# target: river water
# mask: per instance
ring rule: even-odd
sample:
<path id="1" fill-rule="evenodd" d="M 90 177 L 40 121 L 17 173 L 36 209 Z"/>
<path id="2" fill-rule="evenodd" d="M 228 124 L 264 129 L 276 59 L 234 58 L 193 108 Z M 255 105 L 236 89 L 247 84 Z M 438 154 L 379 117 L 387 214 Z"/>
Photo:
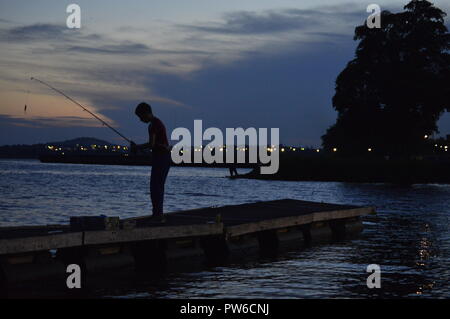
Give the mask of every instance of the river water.
<path id="1" fill-rule="evenodd" d="M 377 215 L 364 217 L 364 231 L 358 238 L 329 244 L 324 244 L 286 253 L 270 261 L 253 261 L 187 273 L 170 274 L 156 282 L 141 282 L 122 289 L 99 289 L 92 294 L 98 297 L 144 298 L 349 298 L 383 297 L 450 298 L 450 185 L 429 185 L 395 186 L 384 184 L 364 184 L 329 182 L 301 182 L 267 181 L 223 178 L 229 172 L 223 169 L 171 167 L 166 186 L 165 208 L 166 212 L 217 205 L 224 205 L 287 198 L 345 204 L 376 206 Z M 0 226 L 68 223 L 70 215 L 102 215 L 126 217 L 143 215 L 150 213 L 149 192 L 150 167 L 55 164 L 44 164 L 34 160 L 0 160 Z M 366 283 L 368 264 L 379 264 L 381 269 L 381 289 L 368 289 Z"/>

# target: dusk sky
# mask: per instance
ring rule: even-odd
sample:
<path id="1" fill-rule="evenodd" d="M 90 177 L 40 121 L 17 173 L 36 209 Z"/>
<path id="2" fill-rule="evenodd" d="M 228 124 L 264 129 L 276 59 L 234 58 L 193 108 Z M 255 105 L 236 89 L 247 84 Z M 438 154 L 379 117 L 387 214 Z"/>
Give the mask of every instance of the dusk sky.
<path id="1" fill-rule="evenodd" d="M 131 1 L 47 1 L 0 1 L 0 144 L 33 144 L 88 136 L 124 144 L 120 138 L 63 97 L 35 82 L 29 80 L 31 76 L 39 78 L 62 90 L 112 124 L 125 135 L 140 143 L 146 140 L 146 127 L 134 116 L 134 108 L 140 101 L 148 101 L 153 107 L 154 113 L 165 122 L 169 132 L 176 127 L 192 128 L 194 119 L 202 119 L 205 127 L 280 127 L 280 143 L 294 145 L 319 146 L 321 137 L 337 116 L 331 104 L 336 77 L 353 57 L 357 42 L 353 41 L 354 28 L 364 22 L 368 15 L 365 7 L 376 2 L 383 9 L 399 12 L 408 1 L 286 0 L 241 0 L 215 1 L 209 0 Z M 66 8 L 71 2 L 81 6 L 81 29 L 68 29 Z M 450 116 L 446 113 L 439 122 L 441 135 L 450 134 Z M 431 1 L 445 12 L 450 13 L 450 0 Z"/>

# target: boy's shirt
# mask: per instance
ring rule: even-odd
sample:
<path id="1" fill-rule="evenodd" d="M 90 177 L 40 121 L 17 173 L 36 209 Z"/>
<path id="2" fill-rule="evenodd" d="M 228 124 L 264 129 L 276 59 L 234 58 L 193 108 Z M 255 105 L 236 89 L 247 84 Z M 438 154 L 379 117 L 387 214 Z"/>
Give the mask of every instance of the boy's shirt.
<path id="1" fill-rule="evenodd" d="M 151 143 L 151 138 L 154 133 L 155 137 L 155 144 L 152 151 L 160 154 L 167 153 L 168 151 L 168 145 L 169 145 L 167 137 L 166 129 L 164 125 L 160 119 L 156 117 L 154 117 L 151 124 L 148 128 L 149 136 L 149 140 Z"/>

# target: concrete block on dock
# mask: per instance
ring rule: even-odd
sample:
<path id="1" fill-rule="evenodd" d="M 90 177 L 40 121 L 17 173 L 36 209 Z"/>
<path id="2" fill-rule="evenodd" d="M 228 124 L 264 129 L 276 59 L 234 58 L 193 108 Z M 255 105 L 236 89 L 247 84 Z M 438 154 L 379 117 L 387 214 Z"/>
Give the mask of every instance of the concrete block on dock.
<path id="1" fill-rule="evenodd" d="M 70 231 L 80 231 L 101 230 L 118 230 L 120 226 L 120 221 L 119 217 L 109 217 L 101 215 L 102 216 L 76 216 L 70 217 Z"/>

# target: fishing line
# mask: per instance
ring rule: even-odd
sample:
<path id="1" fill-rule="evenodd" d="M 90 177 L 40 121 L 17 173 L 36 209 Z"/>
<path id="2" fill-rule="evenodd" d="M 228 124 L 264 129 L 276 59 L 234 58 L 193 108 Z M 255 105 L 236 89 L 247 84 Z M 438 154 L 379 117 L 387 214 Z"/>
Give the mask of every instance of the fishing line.
<path id="1" fill-rule="evenodd" d="M 31 76 L 30 80 L 33 80 L 38 82 L 46 86 L 60 94 L 67 98 L 69 100 L 77 105 L 101 122 L 101 123 L 109 128 L 129 143 L 131 143 L 131 140 L 126 137 L 117 130 L 110 125 L 95 114 L 75 100 L 60 90 L 41 80 L 37 78 Z"/>
<path id="2" fill-rule="evenodd" d="M 28 106 L 29 106 L 29 97 L 32 83 L 31 81 L 28 87 L 28 91 L 27 89 L 25 104 L 24 109 L 24 114 L 26 114 Z"/>
<path id="3" fill-rule="evenodd" d="M 24 114 L 26 114 L 28 101 L 29 95 L 29 90 L 28 90 L 26 95 L 26 99 L 24 109 Z"/>

